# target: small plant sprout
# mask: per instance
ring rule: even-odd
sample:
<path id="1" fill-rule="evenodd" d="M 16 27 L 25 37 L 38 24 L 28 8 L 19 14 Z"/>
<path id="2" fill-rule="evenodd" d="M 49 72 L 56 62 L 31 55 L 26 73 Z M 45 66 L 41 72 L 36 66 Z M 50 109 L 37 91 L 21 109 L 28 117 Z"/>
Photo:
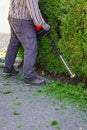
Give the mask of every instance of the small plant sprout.
<path id="1" fill-rule="evenodd" d="M 15 101 L 14 100 L 13 105 L 17 106 L 22 104 L 22 102 L 17 101 L 19 102 Z"/>
<path id="2" fill-rule="evenodd" d="M 11 77 L 9 75 L 5 75 L 7 76 L 3 76 L 5 77 L 2 79 L 7 80 Z"/>
<path id="3" fill-rule="evenodd" d="M 57 126 L 58 124 L 59 123 L 55 120 L 53 120 L 50 124 L 50 126 Z"/>
<path id="4" fill-rule="evenodd" d="M 20 112 L 19 111 L 15 111 L 14 110 L 13 115 L 20 115 Z"/>
<path id="5" fill-rule="evenodd" d="M 23 127 L 20 125 L 18 125 L 17 128 L 19 128 L 19 129 Z"/>
<path id="6" fill-rule="evenodd" d="M 59 130 L 62 128 L 60 126 L 56 126 L 56 129 Z"/>
<path id="7" fill-rule="evenodd" d="M 11 85 L 7 82 L 2 84 L 4 85 L 2 86 L 7 86 Z"/>
<path id="8" fill-rule="evenodd" d="M 8 91 L 4 91 L 3 94 L 10 94 L 14 92 L 11 90 L 6 90 Z"/>

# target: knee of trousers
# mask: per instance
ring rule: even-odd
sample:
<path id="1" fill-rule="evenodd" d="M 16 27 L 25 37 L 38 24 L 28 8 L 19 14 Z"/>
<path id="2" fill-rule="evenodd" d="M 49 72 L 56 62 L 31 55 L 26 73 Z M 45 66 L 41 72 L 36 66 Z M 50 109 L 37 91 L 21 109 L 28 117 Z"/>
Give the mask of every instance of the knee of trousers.
<path id="1" fill-rule="evenodd" d="M 36 37 L 29 37 L 31 38 L 24 39 L 24 43 L 23 41 L 22 44 L 24 48 L 24 52 L 26 53 L 30 51 L 30 52 L 34 52 L 35 51 L 36 53 L 37 49 L 37 42 Z"/>

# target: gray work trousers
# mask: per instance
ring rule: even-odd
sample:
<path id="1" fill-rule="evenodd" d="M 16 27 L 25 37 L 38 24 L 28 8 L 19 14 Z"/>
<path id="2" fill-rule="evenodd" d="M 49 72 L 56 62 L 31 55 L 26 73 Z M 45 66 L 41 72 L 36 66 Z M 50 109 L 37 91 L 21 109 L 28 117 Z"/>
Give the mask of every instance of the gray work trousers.
<path id="1" fill-rule="evenodd" d="M 36 61 L 37 51 L 37 45 L 36 32 L 34 28 L 34 25 L 32 20 L 16 19 L 9 16 L 8 18 L 11 30 L 11 34 L 10 43 L 9 43 L 5 59 L 5 67 L 9 68 L 10 69 L 14 67 L 15 59 L 17 55 L 18 51 L 18 50 L 21 44 L 23 45 L 24 51 L 24 64 L 23 69 L 24 77 L 30 79 L 34 79 L 36 76 L 35 69 L 34 71 L 34 66 Z"/>

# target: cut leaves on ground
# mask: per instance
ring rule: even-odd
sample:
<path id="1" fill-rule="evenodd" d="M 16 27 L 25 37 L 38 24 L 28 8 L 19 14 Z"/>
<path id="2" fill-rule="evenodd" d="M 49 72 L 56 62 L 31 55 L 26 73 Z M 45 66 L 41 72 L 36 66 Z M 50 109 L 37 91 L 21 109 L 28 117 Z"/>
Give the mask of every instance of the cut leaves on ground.
<path id="1" fill-rule="evenodd" d="M 14 100 L 13 105 L 16 106 L 23 104 L 21 103 L 23 102 L 15 101 Z"/>
<path id="2" fill-rule="evenodd" d="M 80 84 L 76 86 L 75 85 L 67 84 L 63 83 L 59 81 L 55 81 L 53 82 L 48 82 L 46 85 L 45 89 L 42 89 L 43 93 L 44 93 L 52 97 L 53 98 L 55 98 L 61 101 L 67 102 L 68 103 L 72 105 L 75 105 L 77 108 L 82 110 L 86 112 L 87 114 L 87 89 L 85 89 L 83 88 L 83 84 Z M 66 106 L 60 106 L 64 109 L 66 109 Z M 38 94 L 40 94 L 39 92 Z"/>
<path id="3" fill-rule="evenodd" d="M 20 112 L 19 111 L 15 111 L 14 110 L 13 115 L 20 115 Z"/>

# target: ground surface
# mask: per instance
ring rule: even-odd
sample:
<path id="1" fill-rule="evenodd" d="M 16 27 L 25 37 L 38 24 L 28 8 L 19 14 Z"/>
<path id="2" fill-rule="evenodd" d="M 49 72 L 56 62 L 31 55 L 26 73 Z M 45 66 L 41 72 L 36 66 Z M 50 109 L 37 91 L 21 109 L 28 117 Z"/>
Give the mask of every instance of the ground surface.
<path id="1" fill-rule="evenodd" d="M 17 129 L 26 130 L 87 130 L 87 118 L 84 112 L 79 111 L 77 106 L 74 107 L 67 105 L 63 102 L 61 102 L 50 97 L 49 97 L 43 93 L 41 94 L 36 94 L 36 92 L 38 89 L 45 88 L 45 86 L 31 86 L 31 87 L 24 85 L 24 83 L 22 73 L 22 69 L 20 69 L 20 73 L 18 76 L 14 77 L 6 77 L 3 75 L 2 74 L 3 69 L 0 69 L 0 130 L 19 130 Z M 3 39 L 1 35 L 0 40 L 0 48 L 1 50 L 7 46 L 9 38 L 6 35 L 6 38 L 3 34 Z M 50 125 L 53 121 L 57 121 L 59 123 L 55 126 Z"/>
<path id="2" fill-rule="evenodd" d="M 60 129 L 63 130 L 80 130 L 82 127 L 83 129 L 82 130 L 87 130 L 87 126 L 86 117 L 85 113 L 79 111 L 77 107 L 73 107 L 65 105 L 65 103 L 59 101 L 51 98 L 44 94 L 36 94 L 36 91 L 41 88 L 45 89 L 43 88 L 46 86 L 31 86 L 31 87 L 24 85 L 23 78 L 20 73 L 18 76 L 14 77 L 7 78 L 2 75 L 2 69 L 0 69 L 0 111 L 0 130 L 19 130 L 17 129 L 26 130 L 58 130 L 57 126 L 62 128 Z M 52 126 L 50 125 L 52 121 L 54 121 L 55 119 L 58 123 L 58 125 L 56 126 Z M 16 115 L 14 115 L 18 112 L 20 112 Z M 13 112 L 17 111 L 16 112 L 16 113 Z M 67 107 L 62 107 L 65 106 Z"/>

